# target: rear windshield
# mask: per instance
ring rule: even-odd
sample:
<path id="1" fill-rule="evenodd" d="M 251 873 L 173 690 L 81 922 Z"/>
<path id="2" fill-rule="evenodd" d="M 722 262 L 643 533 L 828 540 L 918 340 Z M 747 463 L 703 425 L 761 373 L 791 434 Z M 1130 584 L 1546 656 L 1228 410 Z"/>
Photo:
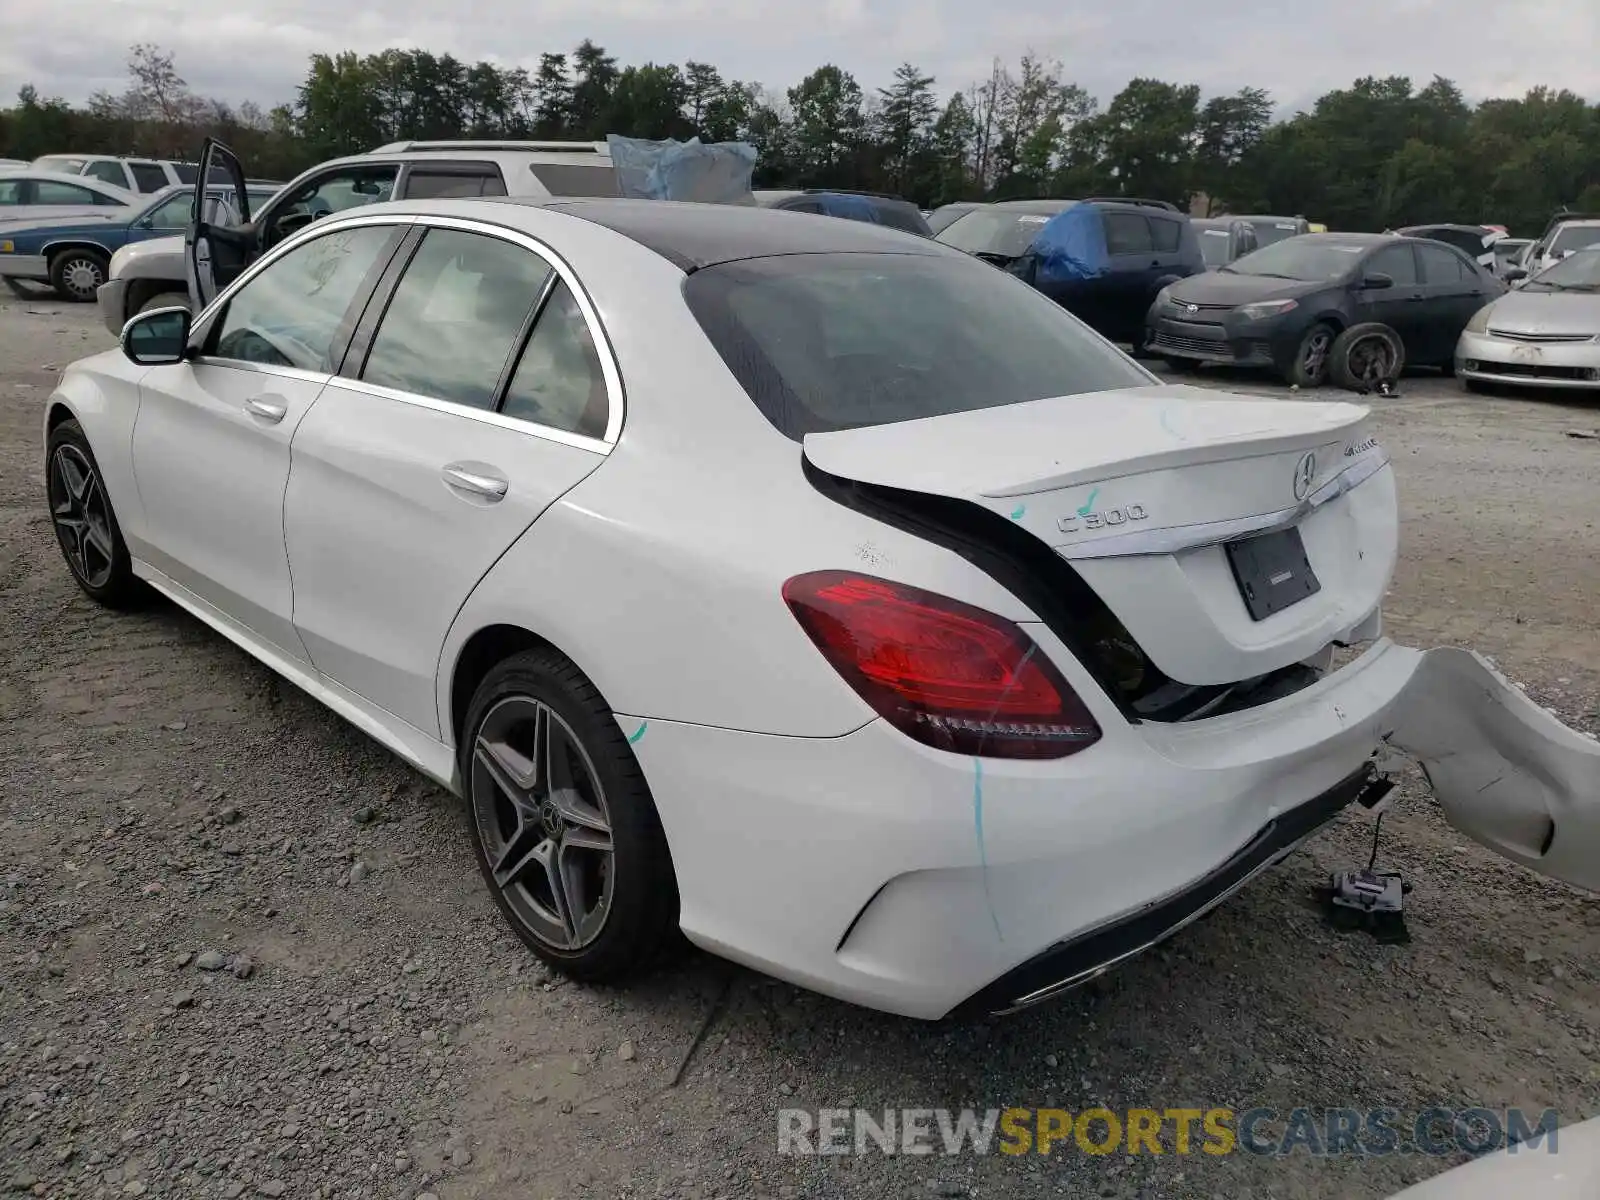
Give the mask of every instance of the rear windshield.
<path id="1" fill-rule="evenodd" d="M 936 240 L 968 253 L 988 253 L 1014 258 L 1024 254 L 1052 214 L 1019 212 L 1012 210 L 978 209 L 965 214 L 938 233 Z M 1062 204 L 1062 210 L 1071 206 L 1071 202 Z"/>
<path id="2" fill-rule="evenodd" d="M 876 204 L 880 223 L 891 228 L 924 236 L 931 236 L 931 230 L 918 209 L 908 203 L 885 202 Z"/>
<path id="3" fill-rule="evenodd" d="M 978 261 L 953 257 L 864 253 L 774 256 L 720 265 L 692 273 L 683 285 L 688 305 L 724 361 L 767 418 L 787 436 L 800 441 L 806 434 L 898 422 L 1066 395 L 1151 385 L 1155 379 L 1048 299 L 1015 278 Z"/>
<path id="4" fill-rule="evenodd" d="M 1258 247 L 1265 247 L 1299 235 L 1304 232 L 1297 221 L 1284 218 L 1260 218 L 1249 221 L 1256 235 Z"/>

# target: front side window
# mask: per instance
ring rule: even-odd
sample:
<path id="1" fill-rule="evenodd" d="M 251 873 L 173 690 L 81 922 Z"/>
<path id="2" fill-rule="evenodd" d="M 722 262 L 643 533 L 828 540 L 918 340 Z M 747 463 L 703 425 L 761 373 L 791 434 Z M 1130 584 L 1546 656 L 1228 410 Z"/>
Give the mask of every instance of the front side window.
<path id="1" fill-rule="evenodd" d="M 528 316 L 540 296 L 551 269 L 544 259 L 524 248 L 498 238 L 456 230 L 431 228 L 411 259 L 378 326 L 361 378 L 367 382 L 486 410 L 493 405 L 497 384 Z"/>
<path id="2" fill-rule="evenodd" d="M 174 195 L 156 206 L 148 215 L 148 219 L 153 229 L 182 231 L 189 224 L 193 201 L 192 194 L 184 192 Z M 208 204 L 213 202 L 208 197 Z"/>
<path id="3" fill-rule="evenodd" d="M 395 230 L 393 226 L 369 225 L 337 231 L 301 244 L 254 276 L 230 297 L 212 335 L 208 353 L 214 357 L 327 373 L 336 369 L 331 357 L 340 326 L 369 272 L 376 267 Z"/>
<path id="4" fill-rule="evenodd" d="M 1384 248 L 1369 259 L 1364 271 L 1366 275 L 1380 274 L 1389 276 L 1396 287 L 1416 286 L 1420 281 L 1412 246 L 1407 243 Z"/>
<path id="5" fill-rule="evenodd" d="M 270 246 L 315 220 L 354 208 L 389 200 L 392 196 L 398 169 L 395 165 L 347 166 L 305 182 L 284 200 L 270 216 L 263 245 Z"/>
<path id="6" fill-rule="evenodd" d="M 1047 398 L 1153 385 L 1155 379 L 1042 294 L 980 261 L 948 255 L 833 253 L 756 258 L 695 271 L 684 283 L 685 300 L 708 338 L 749 396 L 780 431 L 797 441 L 812 433 L 905 421 Z"/>
<path id="7" fill-rule="evenodd" d="M 604 436 L 610 406 L 600 359 L 584 315 L 564 281 L 557 285 L 539 315 L 509 385 L 501 411 L 506 415 L 597 439 Z"/>
<path id="8" fill-rule="evenodd" d="M 132 173 L 138 190 L 146 193 L 159 191 L 168 186 L 170 181 L 162 167 L 154 163 L 132 163 L 128 165 Z"/>
<path id="9" fill-rule="evenodd" d="M 0 178 L 0 205 L 15 205 L 20 204 L 23 184 L 21 180 Z"/>
<path id="10" fill-rule="evenodd" d="M 87 188 L 51 180 L 40 180 L 35 183 L 35 203 L 43 205 L 94 205 L 102 201 L 99 194 Z"/>

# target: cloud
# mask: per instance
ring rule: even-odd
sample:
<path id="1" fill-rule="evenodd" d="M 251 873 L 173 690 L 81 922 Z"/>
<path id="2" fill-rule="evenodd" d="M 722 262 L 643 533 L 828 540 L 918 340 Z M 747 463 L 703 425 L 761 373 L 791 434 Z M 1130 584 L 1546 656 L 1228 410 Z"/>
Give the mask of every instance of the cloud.
<path id="1" fill-rule="evenodd" d="M 1263 86 L 1287 112 L 1310 104 L 1318 94 L 1366 75 L 1409 75 L 1420 84 L 1437 74 L 1451 78 L 1472 98 L 1519 94 L 1541 83 L 1600 98 L 1600 5 L 1593 0 L 1524 0 L 1515 7 L 1483 0 L 1353 0 L 1314 8 L 1264 0 L 1127 0 L 1092 8 L 1049 0 L 825 0 L 816 6 L 766 0 L 478 0 L 446 7 L 419 0 L 370 0 L 363 12 L 321 0 L 220 0 L 7 0 L 7 36 L 0 44 L 0 88 L 8 95 L 30 81 L 44 93 L 80 102 L 97 89 L 122 90 L 128 45 L 149 40 L 175 53 L 179 69 L 197 93 L 234 102 L 251 99 L 265 106 L 292 100 L 311 53 L 411 46 L 509 65 L 534 65 L 542 51 L 566 51 L 588 36 L 625 63 L 712 61 L 724 74 L 782 90 L 825 61 L 852 71 L 868 92 L 887 83 L 896 65 L 909 59 L 953 92 L 986 75 L 993 55 L 1012 63 L 1027 49 L 1063 61 L 1065 74 L 1105 101 L 1135 75 L 1199 84 L 1207 94 Z"/>

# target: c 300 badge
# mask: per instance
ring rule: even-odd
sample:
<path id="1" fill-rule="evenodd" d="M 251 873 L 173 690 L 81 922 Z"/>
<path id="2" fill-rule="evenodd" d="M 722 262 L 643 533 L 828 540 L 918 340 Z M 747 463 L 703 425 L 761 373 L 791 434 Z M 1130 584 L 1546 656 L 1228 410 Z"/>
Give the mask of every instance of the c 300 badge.
<path id="1" fill-rule="evenodd" d="M 1140 503 L 1092 512 L 1087 504 L 1072 515 L 1058 519 L 1058 529 L 1064 533 L 1074 533 L 1112 528 L 1132 522 L 1143 521 L 1148 517 L 1146 509 Z"/>

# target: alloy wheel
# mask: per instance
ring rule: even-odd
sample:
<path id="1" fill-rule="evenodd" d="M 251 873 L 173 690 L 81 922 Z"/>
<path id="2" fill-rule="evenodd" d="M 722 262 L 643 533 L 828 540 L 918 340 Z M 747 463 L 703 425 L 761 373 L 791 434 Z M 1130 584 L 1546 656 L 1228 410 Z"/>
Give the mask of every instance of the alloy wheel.
<path id="1" fill-rule="evenodd" d="M 49 486 L 52 521 L 70 567 L 83 583 L 92 589 L 103 587 L 110 578 L 115 564 L 110 516 L 103 487 L 86 455 L 74 445 L 64 444 L 57 447 L 51 461 Z"/>
<path id="2" fill-rule="evenodd" d="M 81 300 L 93 300 L 96 296 L 97 290 L 105 281 L 105 273 L 99 261 L 90 257 L 84 256 L 70 259 L 61 272 L 61 279 L 64 287 L 72 295 Z"/>
<path id="3" fill-rule="evenodd" d="M 1334 336 L 1325 329 L 1319 329 L 1308 338 L 1302 353 L 1302 369 L 1305 376 L 1311 379 L 1320 379 L 1326 372 L 1328 364 L 1328 355 Z"/>
<path id="4" fill-rule="evenodd" d="M 611 817 L 595 767 L 570 726 L 548 704 L 524 695 L 499 700 L 485 715 L 474 743 L 469 788 L 473 817 L 494 882 L 511 911 L 543 943 L 557 951 L 579 951 L 601 935 L 610 911 L 615 876 Z"/>

